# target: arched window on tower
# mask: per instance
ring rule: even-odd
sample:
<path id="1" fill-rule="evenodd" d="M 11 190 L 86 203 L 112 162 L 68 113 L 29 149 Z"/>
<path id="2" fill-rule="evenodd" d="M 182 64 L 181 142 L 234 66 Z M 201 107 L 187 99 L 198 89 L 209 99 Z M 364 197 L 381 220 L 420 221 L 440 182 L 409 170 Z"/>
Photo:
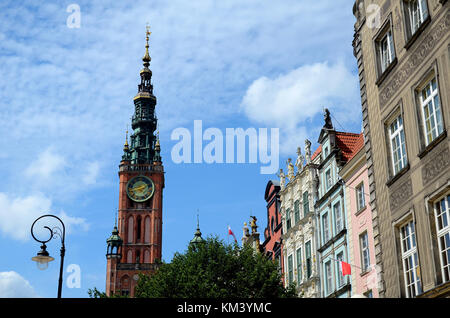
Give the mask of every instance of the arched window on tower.
<path id="1" fill-rule="evenodd" d="M 144 224 L 144 243 L 150 243 L 150 226 L 151 220 L 149 216 L 148 215 L 145 219 Z"/>
<path id="2" fill-rule="evenodd" d="M 133 243 L 134 224 L 134 220 L 132 216 L 131 215 L 128 219 L 128 234 L 127 239 L 128 243 Z"/>
<path id="3" fill-rule="evenodd" d="M 136 241 L 137 243 L 141 242 L 141 224 L 142 226 L 141 218 L 139 215 L 137 218 L 136 236 Z"/>
<path id="4" fill-rule="evenodd" d="M 147 248 L 144 252 L 144 263 L 150 263 L 150 252 Z"/>
<path id="5" fill-rule="evenodd" d="M 132 249 L 128 250 L 127 255 L 127 263 L 133 263 L 132 256 L 132 250 L 130 250 Z"/>

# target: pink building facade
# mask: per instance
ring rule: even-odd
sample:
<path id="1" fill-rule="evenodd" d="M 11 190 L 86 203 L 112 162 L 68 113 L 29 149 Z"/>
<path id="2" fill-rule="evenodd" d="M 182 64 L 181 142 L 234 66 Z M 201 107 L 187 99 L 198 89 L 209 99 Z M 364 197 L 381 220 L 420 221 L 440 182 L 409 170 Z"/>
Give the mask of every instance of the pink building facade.
<path id="1" fill-rule="evenodd" d="M 379 298 L 378 289 L 379 280 L 378 269 L 376 265 L 373 235 L 372 218 L 372 211 L 370 206 L 369 187 L 369 179 L 364 147 L 364 138 L 362 134 L 354 148 L 350 159 L 339 173 L 345 184 L 345 200 L 348 224 L 349 262 L 351 265 L 351 275 L 352 297 L 358 297 Z"/>

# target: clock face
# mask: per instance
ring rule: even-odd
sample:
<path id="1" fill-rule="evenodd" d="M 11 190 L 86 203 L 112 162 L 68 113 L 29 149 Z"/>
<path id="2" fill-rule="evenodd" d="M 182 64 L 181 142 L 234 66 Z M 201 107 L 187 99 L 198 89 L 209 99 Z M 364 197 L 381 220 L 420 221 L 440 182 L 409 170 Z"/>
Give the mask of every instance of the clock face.
<path id="1" fill-rule="evenodd" d="M 144 176 L 138 176 L 133 178 L 128 182 L 127 187 L 127 193 L 130 199 L 136 202 L 143 202 L 151 198 L 154 192 L 154 185 L 153 181 L 149 178 Z"/>

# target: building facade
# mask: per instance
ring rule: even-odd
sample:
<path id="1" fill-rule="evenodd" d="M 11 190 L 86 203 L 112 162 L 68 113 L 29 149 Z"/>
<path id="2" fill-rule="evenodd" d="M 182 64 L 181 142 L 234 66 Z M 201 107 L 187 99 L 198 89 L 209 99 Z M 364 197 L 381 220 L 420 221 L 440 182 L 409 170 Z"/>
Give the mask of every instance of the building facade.
<path id="1" fill-rule="evenodd" d="M 150 32 L 147 31 L 146 51 L 143 58 L 144 66 L 140 73 L 141 82 L 138 86 L 138 92 L 134 99 L 135 110 L 132 119 L 132 125 L 133 133 L 130 137 L 130 146 L 126 138 L 123 155 L 119 167 L 119 203 L 117 225 L 108 241 L 107 261 L 106 294 L 109 296 L 115 294 L 128 295 L 133 297 L 140 273 L 149 275 L 156 270 L 161 259 L 162 247 L 162 205 L 164 182 L 164 170 L 160 154 L 160 145 L 159 140 L 155 133 L 157 122 L 155 112 L 156 98 L 153 94 L 153 86 L 151 82 L 152 73 L 149 68 L 150 60 L 148 43 Z"/>
<path id="2" fill-rule="evenodd" d="M 317 185 L 317 165 L 311 155 L 311 142 L 306 139 L 305 146 L 305 157 L 301 153 L 301 148 L 297 148 L 296 172 L 293 164 L 289 158 L 288 163 L 288 173 L 287 177 L 280 169 L 281 187 L 280 195 L 281 205 L 281 216 L 283 227 L 283 233 L 281 237 L 283 243 L 284 283 L 286 287 L 295 283 L 299 297 L 304 297 L 313 298 L 320 297 L 319 273 L 316 260 L 317 238 L 317 226 L 314 211 L 314 202 Z M 286 177 L 288 181 L 286 185 Z"/>
<path id="3" fill-rule="evenodd" d="M 321 145 L 320 162 L 318 169 L 319 184 L 318 191 L 318 197 L 315 204 L 317 223 L 319 227 L 317 252 L 319 259 L 321 290 L 322 297 L 334 297 L 339 298 L 351 297 L 351 278 L 347 275 L 343 275 L 340 265 L 343 262 L 349 263 L 349 248 L 348 250 L 349 239 L 347 229 L 348 221 L 346 217 L 346 212 L 344 184 L 339 176 L 339 172 L 348 160 L 360 135 L 351 133 L 339 132 L 334 129 L 329 111 L 325 109 L 325 123 L 321 131 L 318 141 Z"/>
<path id="4" fill-rule="evenodd" d="M 345 203 L 347 214 L 347 226 L 349 241 L 349 262 L 351 265 L 351 275 L 352 297 L 363 296 L 370 298 L 378 298 L 378 278 L 377 267 L 375 263 L 375 254 L 373 236 L 372 217 L 372 213 L 369 201 L 369 189 L 368 185 L 369 181 L 364 146 L 364 135 L 360 134 L 355 144 L 352 154 L 350 154 L 348 162 L 342 168 L 339 173 L 345 184 Z"/>
<path id="5" fill-rule="evenodd" d="M 264 231 L 264 241 L 262 244 L 262 248 L 267 257 L 278 261 L 280 272 L 282 272 L 283 266 L 282 241 L 281 238 L 282 226 L 280 210 L 281 204 L 279 192 L 280 192 L 280 182 L 275 180 L 271 180 L 267 183 L 264 198 L 266 202 L 267 216 L 267 225 Z"/>
<path id="6" fill-rule="evenodd" d="M 353 45 L 359 73 L 366 155 L 376 263 L 380 269 L 380 297 L 450 296 L 450 234 L 449 215 L 450 192 L 449 145 L 448 132 L 450 121 L 449 103 L 450 99 L 450 19 L 449 0 L 378 0 L 370 1 L 356 0 L 353 9 L 356 19 Z"/>

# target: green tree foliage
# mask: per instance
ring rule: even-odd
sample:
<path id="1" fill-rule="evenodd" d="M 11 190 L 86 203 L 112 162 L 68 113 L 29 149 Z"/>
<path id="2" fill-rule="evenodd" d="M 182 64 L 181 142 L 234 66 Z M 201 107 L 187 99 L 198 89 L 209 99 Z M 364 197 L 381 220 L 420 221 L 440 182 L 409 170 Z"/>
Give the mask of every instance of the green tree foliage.
<path id="1" fill-rule="evenodd" d="M 283 287 L 277 263 L 266 258 L 263 254 L 256 252 L 249 246 L 227 245 L 217 238 L 210 237 L 202 243 L 195 245 L 190 245 L 184 254 L 176 253 L 171 263 L 163 263 L 156 273 L 149 277 L 141 274 L 138 284 L 135 297 L 151 298 L 155 297 L 160 298 L 257 298 L 296 297 L 295 286 L 287 289 Z"/>

